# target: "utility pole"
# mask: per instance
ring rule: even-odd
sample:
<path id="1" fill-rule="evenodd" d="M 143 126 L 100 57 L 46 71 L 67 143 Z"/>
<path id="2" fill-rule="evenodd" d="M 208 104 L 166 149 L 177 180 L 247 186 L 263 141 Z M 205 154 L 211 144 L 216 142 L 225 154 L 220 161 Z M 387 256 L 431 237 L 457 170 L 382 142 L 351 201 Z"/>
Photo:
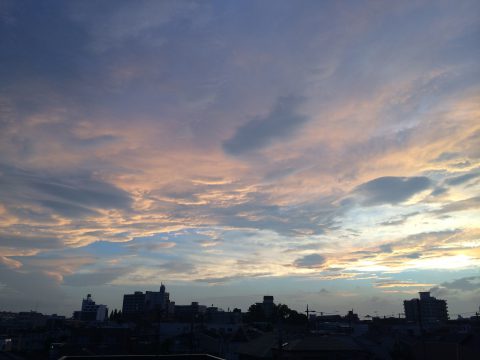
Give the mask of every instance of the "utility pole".
<path id="1" fill-rule="evenodd" d="M 311 313 L 316 313 L 316 311 L 314 310 L 309 310 L 309 307 L 307 303 L 305 314 L 306 312 L 307 318 L 307 331 L 309 330 L 310 324 L 310 319 L 309 317 Z"/>
<path id="2" fill-rule="evenodd" d="M 316 311 L 314 310 L 309 310 L 308 304 L 307 304 L 305 313 L 307 314 L 307 320 L 309 320 L 309 314 L 312 313 L 316 313 Z"/>

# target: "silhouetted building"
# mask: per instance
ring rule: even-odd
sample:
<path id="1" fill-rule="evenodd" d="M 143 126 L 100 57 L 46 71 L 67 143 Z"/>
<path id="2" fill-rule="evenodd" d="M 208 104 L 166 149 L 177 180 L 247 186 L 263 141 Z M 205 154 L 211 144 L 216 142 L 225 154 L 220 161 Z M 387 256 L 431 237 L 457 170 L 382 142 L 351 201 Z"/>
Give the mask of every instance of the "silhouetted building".
<path id="1" fill-rule="evenodd" d="M 145 296 L 145 310 L 150 311 L 155 310 L 159 310 L 165 312 L 169 311 L 168 310 L 170 300 L 169 297 L 169 293 L 165 291 L 165 285 L 161 284 L 159 292 L 146 291 Z"/>
<path id="2" fill-rule="evenodd" d="M 262 303 L 258 303 L 256 304 L 261 306 L 266 317 L 269 318 L 273 315 L 274 310 L 275 306 L 274 301 L 274 297 L 270 295 L 266 295 L 263 297 L 263 301 Z"/>
<path id="3" fill-rule="evenodd" d="M 349 322 L 350 323 L 355 323 L 360 321 L 358 314 L 354 313 L 352 308 L 352 310 L 348 311 L 347 315 L 345 316 L 345 320 Z"/>
<path id="4" fill-rule="evenodd" d="M 445 300 L 441 300 L 431 296 L 429 292 L 420 292 L 420 299 L 404 300 L 404 307 L 406 320 L 410 322 L 414 322 L 426 325 L 448 320 L 448 315 L 447 304 Z"/>
<path id="5" fill-rule="evenodd" d="M 129 315 L 143 313 L 145 309 L 145 300 L 146 296 L 142 291 L 137 291 L 132 294 L 125 294 L 123 298 L 122 313 L 124 315 Z"/>
<path id="6" fill-rule="evenodd" d="M 78 320 L 87 321 L 105 321 L 108 316 L 108 309 L 106 305 L 96 304 L 93 300 L 90 293 L 87 297 L 82 300 L 82 306 L 80 311 L 75 311 L 73 315 L 74 319 Z"/>
<path id="7" fill-rule="evenodd" d="M 341 322 L 343 321 L 343 317 L 341 315 L 337 314 L 325 314 L 322 312 L 319 313 L 310 315 L 310 320 L 316 322 Z"/>
<path id="8" fill-rule="evenodd" d="M 175 305 L 174 310 L 175 318 L 181 321 L 191 321 L 206 313 L 206 307 L 205 305 L 201 305 L 200 306 L 198 302 L 192 302 L 191 305 Z"/>
<path id="9" fill-rule="evenodd" d="M 205 322 L 204 326 L 208 329 L 222 333 L 232 333 L 238 330 L 242 323 L 242 314 L 240 310 L 234 311 L 225 311 L 214 306 L 206 308 L 205 318 Z"/>
<path id="10" fill-rule="evenodd" d="M 168 292 L 165 291 L 165 285 L 161 284 L 160 291 L 147 291 L 144 293 L 140 291 L 137 291 L 132 294 L 125 294 L 123 300 L 122 313 L 127 316 L 132 315 L 136 315 L 147 312 L 159 311 L 165 314 L 173 312 Z"/>

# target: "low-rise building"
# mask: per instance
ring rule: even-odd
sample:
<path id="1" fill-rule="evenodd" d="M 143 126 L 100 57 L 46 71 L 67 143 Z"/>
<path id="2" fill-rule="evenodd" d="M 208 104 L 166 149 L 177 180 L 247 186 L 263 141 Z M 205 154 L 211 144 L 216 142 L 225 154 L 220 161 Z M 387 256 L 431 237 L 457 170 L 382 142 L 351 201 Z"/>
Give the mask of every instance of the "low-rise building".
<path id="1" fill-rule="evenodd" d="M 201 305 L 197 302 L 193 302 L 189 305 L 175 305 L 174 310 L 174 314 L 176 319 L 180 321 L 189 321 L 187 322 L 193 321 L 197 318 L 204 315 L 206 312 L 207 307 L 205 305 Z"/>

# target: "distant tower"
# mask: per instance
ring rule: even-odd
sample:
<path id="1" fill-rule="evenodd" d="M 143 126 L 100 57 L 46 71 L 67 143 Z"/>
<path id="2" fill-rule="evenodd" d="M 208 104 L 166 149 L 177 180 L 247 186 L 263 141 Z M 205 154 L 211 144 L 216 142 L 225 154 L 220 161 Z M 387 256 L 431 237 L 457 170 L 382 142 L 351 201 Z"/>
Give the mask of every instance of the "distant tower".
<path id="1" fill-rule="evenodd" d="M 165 293 L 165 286 L 162 282 L 160 288 L 160 293 L 163 294 Z"/>
<path id="2" fill-rule="evenodd" d="M 272 316 L 273 314 L 275 304 L 274 303 L 274 297 L 270 295 L 265 295 L 263 298 L 263 302 L 262 304 L 263 310 L 265 314 L 268 318 Z"/>

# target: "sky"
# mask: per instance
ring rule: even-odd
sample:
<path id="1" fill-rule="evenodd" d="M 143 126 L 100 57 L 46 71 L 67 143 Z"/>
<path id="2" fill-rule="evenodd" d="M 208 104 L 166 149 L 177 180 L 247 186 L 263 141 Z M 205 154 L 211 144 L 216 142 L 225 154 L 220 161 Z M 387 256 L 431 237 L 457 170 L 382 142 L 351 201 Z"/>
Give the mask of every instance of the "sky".
<path id="1" fill-rule="evenodd" d="M 158 289 L 162 281 L 176 304 L 199 303 L 244 310 L 267 294 L 297 310 L 306 309 L 343 314 L 352 308 L 362 316 L 403 313 L 403 300 L 417 297 L 420 290 L 447 301 L 451 318 L 480 309 L 480 3 L 476 1 L 106 1 L 0 1 L 0 310 L 31 310 L 69 315 L 80 307 L 81 299 L 89 292 L 97 302 L 120 309 L 123 293 Z"/>

